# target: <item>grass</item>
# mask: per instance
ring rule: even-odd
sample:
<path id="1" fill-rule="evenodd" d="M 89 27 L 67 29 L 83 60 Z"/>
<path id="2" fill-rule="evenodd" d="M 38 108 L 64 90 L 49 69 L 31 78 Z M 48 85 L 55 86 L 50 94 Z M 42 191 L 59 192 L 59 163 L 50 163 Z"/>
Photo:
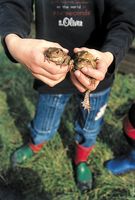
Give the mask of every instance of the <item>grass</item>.
<path id="1" fill-rule="evenodd" d="M 131 200 L 135 199 L 135 174 L 131 173 L 127 175 L 117 177 L 108 173 L 103 166 L 103 162 L 111 158 L 115 155 L 117 156 L 128 151 L 129 147 L 125 140 L 121 130 L 122 128 L 122 121 L 131 104 L 135 97 L 135 92 L 134 88 L 135 84 L 135 77 L 131 74 L 124 75 L 120 74 L 117 74 L 105 116 L 105 124 L 99 137 L 98 138 L 96 147 L 88 161 L 94 176 L 94 186 L 92 191 L 82 194 L 78 190 L 74 181 L 74 175 L 70 157 L 72 157 L 74 150 L 73 139 L 74 135 L 73 114 L 76 108 L 69 102 L 64 114 L 59 130 L 59 133 L 44 147 L 42 151 L 38 154 L 29 162 L 15 169 L 12 168 L 10 164 L 10 156 L 14 150 L 28 140 L 28 132 L 27 125 L 34 115 L 37 97 L 37 93 L 32 89 L 33 79 L 28 71 L 21 65 L 11 63 L 4 55 L 2 47 L 0 47 L 0 185 L 17 192 L 22 195 L 17 199 L 30 200 L 42 200 L 40 199 L 50 200 Z"/>

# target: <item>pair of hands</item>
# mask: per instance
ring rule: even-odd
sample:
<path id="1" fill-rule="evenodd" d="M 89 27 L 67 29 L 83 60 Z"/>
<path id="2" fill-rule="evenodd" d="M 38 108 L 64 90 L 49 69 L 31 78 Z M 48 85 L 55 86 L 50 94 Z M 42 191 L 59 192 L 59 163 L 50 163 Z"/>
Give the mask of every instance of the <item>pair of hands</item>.
<path id="1" fill-rule="evenodd" d="M 64 80 L 66 76 L 68 71 L 70 70 L 68 66 L 62 66 L 62 67 L 52 62 L 51 63 L 47 61 L 44 60 L 44 52 L 47 48 L 51 47 L 55 47 L 62 48 L 68 54 L 68 50 L 64 48 L 60 45 L 58 43 L 50 42 L 45 40 L 33 39 L 23 39 L 18 36 L 15 34 L 10 34 L 6 36 L 5 41 L 8 49 L 10 53 L 13 57 L 16 60 L 20 63 L 26 66 L 29 71 L 31 72 L 34 77 L 42 81 L 51 87 L 52 87 Z M 95 90 L 98 85 L 100 81 L 104 79 L 106 73 L 108 68 L 112 62 L 113 61 L 113 57 L 112 53 L 108 52 L 104 52 L 104 53 L 93 49 L 83 48 L 75 48 L 74 51 L 75 53 L 82 50 L 86 50 L 90 52 L 95 58 L 98 58 L 97 64 L 97 68 L 96 69 L 88 68 L 82 68 L 81 71 L 77 70 L 74 72 L 70 72 L 71 76 L 71 79 L 73 83 L 77 88 L 80 92 L 84 92 L 89 89 L 92 90 L 90 91 Z M 90 82 L 88 76 L 93 78 L 96 79 L 96 84 L 90 84 Z"/>

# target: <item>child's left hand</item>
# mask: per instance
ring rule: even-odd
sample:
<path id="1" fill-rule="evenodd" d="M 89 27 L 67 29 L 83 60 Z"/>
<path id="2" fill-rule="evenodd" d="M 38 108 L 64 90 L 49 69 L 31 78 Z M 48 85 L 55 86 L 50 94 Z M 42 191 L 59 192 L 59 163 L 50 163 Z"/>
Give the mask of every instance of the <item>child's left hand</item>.
<path id="1" fill-rule="evenodd" d="M 96 69 L 85 67 L 80 70 L 77 70 L 74 72 L 71 71 L 70 73 L 71 75 L 71 79 L 73 83 L 79 91 L 83 93 L 84 92 L 89 89 L 91 91 L 95 90 L 100 82 L 101 81 L 105 78 L 106 73 L 109 67 L 113 61 L 114 57 L 113 57 L 112 53 L 108 52 L 101 52 L 94 49 L 82 48 L 75 48 L 74 51 L 75 53 L 79 51 L 85 50 L 91 53 L 95 59 L 98 58 L 97 62 Z M 89 77 L 93 78 L 95 79 L 95 83 L 93 84 L 90 82 Z"/>

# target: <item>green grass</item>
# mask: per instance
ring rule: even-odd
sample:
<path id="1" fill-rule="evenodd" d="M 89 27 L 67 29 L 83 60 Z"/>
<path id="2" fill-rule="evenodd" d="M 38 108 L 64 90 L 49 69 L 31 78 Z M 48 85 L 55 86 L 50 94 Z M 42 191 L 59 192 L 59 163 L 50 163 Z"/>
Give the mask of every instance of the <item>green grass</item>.
<path id="1" fill-rule="evenodd" d="M 14 150 L 28 140 L 28 132 L 27 125 L 34 115 L 37 93 L 32 88 L 33 79 L 28 71 L 23 66 L 9 62 L 5 56 L 1 47 L 0 48 L 0 184 L 17 191 L 23 196 L 22 200 L 42 200 L 40 199 L 50 200 L 131 200 L 135 199 L 135 174 L 131 173 L 127 175 L 119 177 L 114 176 L 108 173 L 103 166 L 103 162 L 111 158 L 115 155 L 119 155 L 126 152 L 129 148 L 122 134 L 122 121 L 131 104 L 135 97 L 135 79 L 132 74 L 125 75 L 117 74 L 105 116 L 105 124 L 102 130 L 100 137 L 98 138 L 96 147 L 89 159 L 89 164 L 94 175 L 94 187 L 92 191 L 82 194 L 78 191 L 74 181 L 74 175 L 70 157 L 72 157 L 74 152 L 74 147 L 73 142 L 74 134 L 73 117 L 72 113 L 74 113 L 76 108 L 70 102 L 66 108 L 58 134 L 48 143 L 40 153 L 33 158 L 30 162 L 23 165 L 14 170 L 10 164 L 10 156 Z"/>

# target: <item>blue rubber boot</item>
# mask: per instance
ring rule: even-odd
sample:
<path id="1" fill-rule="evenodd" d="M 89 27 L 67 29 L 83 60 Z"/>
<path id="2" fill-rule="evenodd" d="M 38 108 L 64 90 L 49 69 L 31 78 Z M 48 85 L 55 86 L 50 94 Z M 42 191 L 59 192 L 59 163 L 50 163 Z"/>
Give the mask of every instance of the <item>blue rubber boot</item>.
<path id="1" fill-rule="evenodd" d="M 111 173 L 115 175 L 119 175 L 124 174 L 128 172 L 133 171 L 135 170 L 135 130 L 134 121 L 135 119 L 133 118 L 135 115 L 135 105 L 134 103 L 131 107 L 131 109 L 129 111 L 129 115 L 124 119 L 123 126 L 123 132 L 125 136 L 127 141 L 131 148 L 131 151 L 129 153 L 119 157 L 120 158 L 115 158 L 106 162 L 105 165 L 105 166 Z M 132 124 L 131 122 L 132 120 Z"/>
<path id="2" fill-rule="evenodd" d="M 105 166 L 109 172 L 110 171 L 112 174 L 117 175 L 121 175 L 131 171 L 134 171 L 135 169 L 135 150 L 130 151 L 128 154 L 127 154 L 115 159 L 110 160 L 105 163 Z"/>

